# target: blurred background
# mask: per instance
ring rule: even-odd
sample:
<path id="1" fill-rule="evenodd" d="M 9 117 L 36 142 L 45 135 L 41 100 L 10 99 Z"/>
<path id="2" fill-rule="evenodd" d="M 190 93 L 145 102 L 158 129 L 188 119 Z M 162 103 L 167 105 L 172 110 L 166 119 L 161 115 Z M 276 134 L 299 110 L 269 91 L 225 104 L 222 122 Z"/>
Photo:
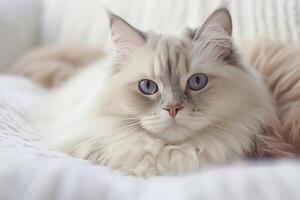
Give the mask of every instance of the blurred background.
<path id="1" fill-rule="evenodd" d="M 177 32 L 186 26 L 193 27 L 199 26 L 206 16 L 210 12 L 220 4 L 221 0 L 0 0 L 0 71 L 6 71 L 23 54 L 31 49 L 42 45 L 69 42 L 83 42 L 105 46 L 108 38 L 108 32 L 107 19 L 102 7 L 105 7 L 124 18 L 138 28 L 142 30 L 152 30 L 162 32 L 168 32 L 172 33 Z M 260 37 L 266 37 L 291 42 L 298 42 L 300 35 L 300 0 L 231 0 L 229 7 L 232 13 L 234 26 L 234 37 L 237 41 L 248 40 Z"/>

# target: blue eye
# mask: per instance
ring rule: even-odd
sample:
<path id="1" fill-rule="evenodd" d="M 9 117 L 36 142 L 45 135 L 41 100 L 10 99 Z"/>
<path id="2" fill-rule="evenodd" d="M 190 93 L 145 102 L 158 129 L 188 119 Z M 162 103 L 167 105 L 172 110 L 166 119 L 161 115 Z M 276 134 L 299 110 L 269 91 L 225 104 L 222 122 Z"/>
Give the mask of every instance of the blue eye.
<path id="1" fill-rule="evenodd" d="M 157 92 L 158 91 L 158 87 L 156 83 L 153 81 L 148 79 L 144 79 L 139 82 L 139 89 L 143 94 L 147 95 L 151 95 Z"/>
<path id="2" fill-rule="evenodd" d="M 208 79 L 206 75 L 201 73 L 197 73 L 199 74 L 195 74 L 190 77 L 187 82 L 188 88 L 190 88 L 192 90 L 199 90 L 205 87 L 208 81 Z"/>

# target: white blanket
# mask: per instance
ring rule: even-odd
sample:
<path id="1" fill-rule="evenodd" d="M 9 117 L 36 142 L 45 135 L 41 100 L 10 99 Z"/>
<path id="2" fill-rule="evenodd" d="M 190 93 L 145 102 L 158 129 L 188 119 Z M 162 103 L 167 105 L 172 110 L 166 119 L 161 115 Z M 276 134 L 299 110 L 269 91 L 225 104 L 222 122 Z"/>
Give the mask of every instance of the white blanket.
<path id="1" fill-rule="evenodd" d="M 223 199 L 236 200 L 262 200 L 268 199 L 272 200 L 283 199 L 293 200 L 300 199 L 300 162 L 291 160 L 271 161 L 267 162 L 239 163 L 222 168 L 210 169 L 176 177 L 157 177 L 146 180 L 123 176 L 119 173 L 100 166 L 94 166 L 86 161 L 80 160 L 58 152 L 52 152 L 41 148 L 28 138 L 33 131 L 28 123 L 30 109 L 46 92 L 27 80 L 19 77 L 0 75 L 0 200 L 7 200 L 97 200 L 133 200 L 137 199 L 146 200 L 193 200 Z"/>

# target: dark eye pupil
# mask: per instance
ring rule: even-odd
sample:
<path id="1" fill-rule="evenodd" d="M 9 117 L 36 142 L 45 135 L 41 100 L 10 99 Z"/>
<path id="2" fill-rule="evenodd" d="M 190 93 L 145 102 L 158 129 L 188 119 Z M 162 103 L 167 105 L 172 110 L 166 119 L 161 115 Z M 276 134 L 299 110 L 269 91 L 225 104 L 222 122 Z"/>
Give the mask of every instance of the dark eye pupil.
<path id="1" fill-rule="evenodd" d="M 149 89 L 151 84 L 150 81 L 148 81 L 147 79 L 146 84 L 147 89 Z"/>
<path id="2" fill-rule="evenodd" d="M 200 80 L 199 76 L 196 76 L 196 83 L 199 84 L 200 82 Z"/>

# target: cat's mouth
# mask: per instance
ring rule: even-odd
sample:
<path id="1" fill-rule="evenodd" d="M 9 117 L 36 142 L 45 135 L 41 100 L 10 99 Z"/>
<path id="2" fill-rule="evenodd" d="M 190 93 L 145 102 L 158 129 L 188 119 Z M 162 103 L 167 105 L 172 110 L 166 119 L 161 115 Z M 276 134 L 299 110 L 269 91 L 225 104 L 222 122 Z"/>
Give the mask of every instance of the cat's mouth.
<path id="1" fill-rule="evenodd" d="M 164 126 L 161 130 L 157 131 L 158 130 L 148 130 L 152 133 L 150 135 L 156 138 L 158 138 L 162 139 L 168 143 L 172 143 L 172 144 L 180 142 L 185 140 L 193 135 L 193 131 L 192 131 L 174 119 L 171 120 L 173 121 L 169 121 L 168 125 L 162 124 L 162 126 Z"/>
<path id="2" fill-rule="evenodd" d="M 185 127 L 177 122 L 175 121 L 177 120 L 173 120 L 173 121 L 169 127 L 165 129 L 168 130 L 166 129 L 177 130 L 179 128 L 185 128 Z"/>

